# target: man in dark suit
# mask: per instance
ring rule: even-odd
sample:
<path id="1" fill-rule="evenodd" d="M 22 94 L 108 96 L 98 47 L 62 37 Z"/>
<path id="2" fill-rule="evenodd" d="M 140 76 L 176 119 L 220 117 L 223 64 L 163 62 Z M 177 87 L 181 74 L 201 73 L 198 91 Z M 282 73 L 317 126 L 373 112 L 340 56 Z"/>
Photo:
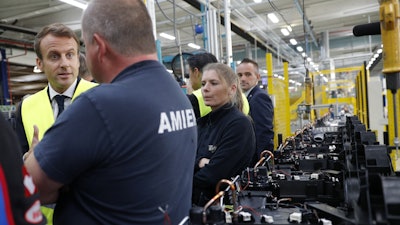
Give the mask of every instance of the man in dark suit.
<path id="1" fill-rule="evenodd" d="M 249 102 L 250 108 L 250 115 L 254 121 L 256 138 L 257 148 L 255 160 L 258 160 L 262 151 L 265 150 L 274 151 L 274 144 L 273 140 L 274 136 L 273 125 L 273 105 L 271 99 L 267 93 L 257 85 L 260 79 L 260 75 L 258 66 L 257 62 L 247 58 L 244 58 L 238 66 L 236 71 L 240 79 L 241 88 L 246 95 Z"/>

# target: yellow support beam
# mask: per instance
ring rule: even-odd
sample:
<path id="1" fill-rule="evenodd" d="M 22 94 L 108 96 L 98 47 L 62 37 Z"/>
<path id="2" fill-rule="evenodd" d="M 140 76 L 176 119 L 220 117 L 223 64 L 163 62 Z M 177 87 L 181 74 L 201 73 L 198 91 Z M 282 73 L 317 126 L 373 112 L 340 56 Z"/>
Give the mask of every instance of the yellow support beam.
<path id="1" fill-rule="evenodd" d="M 285 98 L 287 102 L 288 103 L 283 106 L 285 108 L 284 113 L 285 111 L 286 122 L 285 127 L 286 133 L 283 134 L 283 140 L 284 140 L 291 135 L 290 120 L 290 104 L 289 85 L 289 66 L 288 62 L 284 62 L 283 64 L 283 68 L 285 85 Z"/>
<path id="2" fill-rule="evenodd" d="M 357 67 L 352 67 L 338 68 L 334 70 L 335 73 L 345 72 L 354 71 L 359 71 L 361 70 L 361 66 Z M 332 70 L 321 70 L 320 73 L 325 74 L 329 74 L 333 71 Z"/>
<path id="3" fill-rule="evenodd" d="M 367 96 L 366 83 L 366 79 L 364 71 L 364 69 L 363 68 L 360 72 L 361 84 L 361 90 L 362 96 L 361 94 L 362 100 L 362 109 L 361 107 L 362 113 L 362 117 L 361 121 L 364 123 L 367 128 L 369 128 L 369 125 L 367 117 L 368 116 L 367 101 Z"/>
<path id="4" fill-rule="evenodd" d="M 395 146 L 395 125 L 399 126 L 400 124 L 400 120 L 399 116 L 400 110 L 400 106 L 399 102 L 400 96 L 400 91 L 397 91 L 396 95 L 396 99 L 398 104 L 396 104 L 396 109 L 394 107 L 393 102 L 393 96 L 392 92 L 388 90 L 386 96 L 387 96 L 388 122 L 388 135 L 389 143 L 387 143 L 391 146 Z M 392 151 L 391 156 L 393 167 L 395 171 L 400 171 L 400 152 L 398 152 Z M 397 116 L 397 122 L 395 121 L 394 116 L 395 110 L 396 110 Z"/>
<path id="5" fill-rule="evenodd" d="M 361 83 L 360 72 L 359 72 L 356 78 L 356 87 L 357 87 L 356 91 L 357 101 L 357 112 L 355 112 L 355 115 L 357 115 L 361 122 L 362 114 L 362 100 Z"/>
<path id="6" fill-rule="evenodd" d="M 267 53 L 266 56 L 266 62 L 268 78 L 268 93 L 271 95 L 273 95 L 273 68 L 272 53 Z"/>
<path id="7" fill-rule="evenodd" d="M 382 71 L 386 77 L 388 116 L 389 145 L 396 146 L 397 151 L 399 147 L 398 138 L 400 119 L 399 121 L 400 114 L 399 107 L 400 87 L 397 86 L 400 79 L 400 17 L 399 0 L 381 0 L 379 12 L 380 14 L 380 27 L 383 46 L 383 69 Z M 400 161 L 398 151 L 391 153 L 393 167 L 396 171 L 400 171 L 400 167 L 398 161 Z"/>

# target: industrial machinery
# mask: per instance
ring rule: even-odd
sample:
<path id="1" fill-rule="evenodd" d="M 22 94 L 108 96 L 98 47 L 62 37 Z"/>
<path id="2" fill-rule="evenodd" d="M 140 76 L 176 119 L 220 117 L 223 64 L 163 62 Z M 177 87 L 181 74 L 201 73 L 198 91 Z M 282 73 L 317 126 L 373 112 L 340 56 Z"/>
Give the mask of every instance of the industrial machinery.
<path id="1" fill-rule="evenodd" d="M 203 207 L 193 207 L 190 213 L 189 224 L 197 225 L 214 224 L 289 224 L 293 223 L 306 224 L 400 224 L 400 179 L 392 170 L 388 146 L 379 144 L 374 133 L 366 129 L 357 116 L 349 116 L 339 121 L 331 119 L 328 114 L 312 123 L 305 126 L 283 142 L 275 152 L 266 151 L 262 152 L 260 159 L 254 166 L 246 169 L 236 177 L 229 180 L 221 180 L 216 189 L 216 195 Z"/>

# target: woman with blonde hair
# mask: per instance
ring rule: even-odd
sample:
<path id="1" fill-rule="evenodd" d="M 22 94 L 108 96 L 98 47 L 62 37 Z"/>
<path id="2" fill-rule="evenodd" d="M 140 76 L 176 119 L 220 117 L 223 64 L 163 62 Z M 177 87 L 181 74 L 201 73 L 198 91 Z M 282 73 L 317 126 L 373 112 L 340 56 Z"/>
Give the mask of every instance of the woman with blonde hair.
<path id="1" fill-rule="evenodd" d="M 198 143 L 195 167 L 192 203 L 201 206 L 214 196 L 217 183 L 222 179 L 229 179 L 239 174 L 248 166 L 255 152 L 255 136 L 253 127 L 249 118 L 241 112 L 243 104 L 241 96 L 242 94 L 239 83 L 239 79 L 232 69 L 224 64 L 218 63 L 210 63 L 203 69 L 202 84 L 201 88 L 205 104 L 211 107 L 212 111 L 207 115 L 197 120 L 198 128 Z"/>

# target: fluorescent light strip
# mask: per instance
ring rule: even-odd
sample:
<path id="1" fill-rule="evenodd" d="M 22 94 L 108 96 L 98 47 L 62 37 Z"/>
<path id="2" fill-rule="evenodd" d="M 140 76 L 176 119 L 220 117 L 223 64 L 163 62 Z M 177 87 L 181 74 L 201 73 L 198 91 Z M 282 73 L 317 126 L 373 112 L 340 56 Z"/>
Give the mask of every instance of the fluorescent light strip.
<path id="1" fill-rule="evenodd" d="M 195 49 L 200 49 L 200 46 L 193 43 L 188 43 L 188 46 Z"/>
<path id="2" fill-rule="evenodd" d="M 303 52 L 303 48 L 300 46 L 298 46 L 296 47 L 297 51 L 302 52 Z"/>
<path id="3" fill-rule="evenodd" d="M 87 3 L 82 2 L 77 0 L 59 0 L 63 2 L 79 8 L 83 9 L 83 10 L 87 8 Z"/>
<path id="4" fill-rule="evenodd" d="M 291 40 L 290 38 L 290 43 L 293 45 L 297 45 L 297 41 L 296 40 L 292 38 Z"/>
<path id="5" fill-rule="evenodd" d="M 281 32 L 284 36 L 289 36 L 290 32 L 285 28 L 283 28 L 282 27 Z"/>
<path id="6" fill-rule="evenodd" d="M 160 36 L 169 40 L 175 40 L 176 39 L 175 36 L 170 35 L 166 33 L 162 33 L 164 32 L 158 34 L 160 35 Z"/>
<path id="7" fill-rule="evenodd" d="M 277 23 L 279 22 L 279 20 L 275 14 L 274 13 L 270 13 L 266 16 L 268 16 L 268 18 L 272 21 L 270 22 Z"/>

